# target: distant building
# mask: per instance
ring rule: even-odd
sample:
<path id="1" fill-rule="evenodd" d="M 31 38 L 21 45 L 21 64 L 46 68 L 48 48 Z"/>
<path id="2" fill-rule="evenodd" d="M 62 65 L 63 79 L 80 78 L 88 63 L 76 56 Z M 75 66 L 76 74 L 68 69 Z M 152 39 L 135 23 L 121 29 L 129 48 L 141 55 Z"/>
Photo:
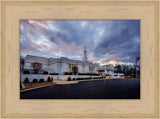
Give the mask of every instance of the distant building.
<path id="1" fill-rule="evenodd" d="M 104 76 L 108 76 L 113 77 L 114 71 L 114 66 L 112 65 L 104 65 L 100 67 L 96 70 L 98 71 L 100 75 Z"/>

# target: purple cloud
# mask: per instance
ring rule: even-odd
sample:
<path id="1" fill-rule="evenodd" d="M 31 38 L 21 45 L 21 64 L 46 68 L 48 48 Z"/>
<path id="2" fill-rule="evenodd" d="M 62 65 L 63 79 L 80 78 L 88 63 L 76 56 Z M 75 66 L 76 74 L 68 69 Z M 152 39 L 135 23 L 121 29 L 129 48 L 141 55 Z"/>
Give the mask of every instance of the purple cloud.
<path id="1" fill-rule="evenodd" d="M 133 62 L 137 56 L 140 56 L 140 20 L 21 20 L 20 27 L 21 32 L 20 35 L 21 55 L 24 56 L 29 55 L 33 55 L 45 57 L 54 57 L 52 58 L 66 57 L 74 59 L 82 59 L 83 55 L 83 48 L 86 44 L 87 48 L 88 59 L 94 62 L 104 60 L 113 60 L 120 61 Z"/>

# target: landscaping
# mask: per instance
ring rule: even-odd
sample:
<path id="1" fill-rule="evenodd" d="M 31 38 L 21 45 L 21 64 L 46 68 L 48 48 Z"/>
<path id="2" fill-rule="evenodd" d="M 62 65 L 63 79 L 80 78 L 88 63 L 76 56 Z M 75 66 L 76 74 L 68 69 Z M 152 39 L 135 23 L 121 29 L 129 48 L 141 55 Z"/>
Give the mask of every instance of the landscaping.
<path id="1" fill-rule="evenodd" d="M 53 84 L 53 82 L 26 82 L 28 83 L 23 83 L 25 87 L 26 88 L 22 88 L 21 86 L 21 90 L 24 90 L 38 87 L 45 86 Z"/>
<path id="2" fill-rule="evenodd" d="M 46 81 L 43 79 L 42 78 L 38 80 L 39 79 L 34 78 L 31 83 L 30 81 L 29 83 L 29 80 L 27 76 L 22 84 L 21 82 L 20 85 L 20 89 L 22 90 L 31 89 L 29 88 L 34 88 L 38 87 L 45 86 L 53 84 L 53 78 L 48 77 L 47 81 Z M 23 86 L 22 87 L 22 85 L 23 85 Z"/>

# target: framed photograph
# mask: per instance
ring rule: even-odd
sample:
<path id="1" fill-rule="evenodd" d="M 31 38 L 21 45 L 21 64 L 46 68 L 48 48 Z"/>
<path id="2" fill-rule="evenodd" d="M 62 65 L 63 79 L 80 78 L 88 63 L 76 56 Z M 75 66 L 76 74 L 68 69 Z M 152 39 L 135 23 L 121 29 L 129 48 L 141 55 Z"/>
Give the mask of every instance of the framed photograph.
<path id="1" fill-rule="evenodd" d="M 32 1 L 18 0 L 20 1 L 1 0 L 1 7 L 1 59 L 1 118 L 98 118 L 129 118 L 131 119 L 136 118 L 140 119 L 144 118 L 155 119 L 159 119 L 159 7 L 160 1 L 133 1 L 129 0 L 123 1 L 111 1 L 107 0 L 101 1 L 59 1 L 51 0 Z"/>
<path id="2" fill-rule="evenodd" d="M 140 99 L 140 20 L 21 20 L 20 23 L 20 68 L 20 82 L 21 86 L 20 91 L 20 98 L 23 99 Z"/>

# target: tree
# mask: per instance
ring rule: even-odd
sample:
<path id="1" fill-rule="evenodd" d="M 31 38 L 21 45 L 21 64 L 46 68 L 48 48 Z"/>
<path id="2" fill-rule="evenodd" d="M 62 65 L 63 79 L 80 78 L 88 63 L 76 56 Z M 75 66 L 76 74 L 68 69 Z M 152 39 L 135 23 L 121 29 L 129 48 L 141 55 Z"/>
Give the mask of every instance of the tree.
<path id="1" fill-rule="evenodd" d="M 117 73 L 122 73 L 122 69 L 121 65 L 118 65 L 114 68 L 116 68 Z"/>
<path id="2" fill-rule="evenodd" d="M 42 64 L 37 62 L 33 62 L 32 61 L 31 66 L 33 69 L 35 74 L 37 74 L 40 70 L 42 68 Z"/>
<path id="3" fill-rule="evenodd" d="M 24 69 L 24 63 L 25 65 L 24 59 L 20 59 L 21 61 L 21 65 L 20 63 L 21 67 L 20 66 L 22 72 Z"/>
<path id="4" fill-rule="evenodd" d="M 135 65 L 136 77 L 137 79 L 137 63 L 140 59 L 140 57 L 138 55 L 136 58 Z"/>

